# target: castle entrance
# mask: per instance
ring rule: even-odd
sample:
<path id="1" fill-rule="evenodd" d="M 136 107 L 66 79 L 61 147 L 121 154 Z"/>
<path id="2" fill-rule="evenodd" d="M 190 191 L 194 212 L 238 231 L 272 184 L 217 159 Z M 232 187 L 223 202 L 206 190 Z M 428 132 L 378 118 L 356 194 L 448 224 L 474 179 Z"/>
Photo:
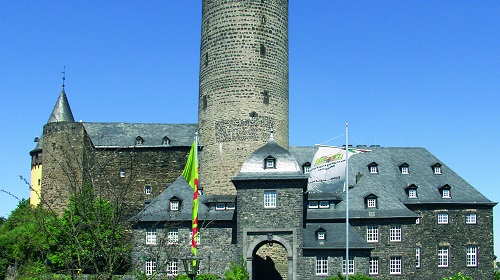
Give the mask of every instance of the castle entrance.
<path id="1" fill-rule="evenodd" d="M 285 247 L 281 243 L 272 241 L 274 242 L 263 242 L 259 246 L 255 248 L 252 258 L 252 279 L 257 280 L 257 279 L 274 280 L 288 280 L 288 271 L 289 267 L 287 251 Z"/>

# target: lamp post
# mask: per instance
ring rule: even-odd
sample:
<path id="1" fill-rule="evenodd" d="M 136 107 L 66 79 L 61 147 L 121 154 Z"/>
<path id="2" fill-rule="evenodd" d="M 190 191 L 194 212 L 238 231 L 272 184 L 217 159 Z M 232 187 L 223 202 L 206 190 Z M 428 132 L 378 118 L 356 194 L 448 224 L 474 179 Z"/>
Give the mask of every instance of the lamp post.
<path id="1" fill-rule="evenodd" d="M 189 278 L 193 280 L 196 280 L 196 276 L 198 271 L 201 258 L 199 258 L 195 256 L 190 255 L 180 259 L 182 260 L 184 267 L 185 271 Z"/>

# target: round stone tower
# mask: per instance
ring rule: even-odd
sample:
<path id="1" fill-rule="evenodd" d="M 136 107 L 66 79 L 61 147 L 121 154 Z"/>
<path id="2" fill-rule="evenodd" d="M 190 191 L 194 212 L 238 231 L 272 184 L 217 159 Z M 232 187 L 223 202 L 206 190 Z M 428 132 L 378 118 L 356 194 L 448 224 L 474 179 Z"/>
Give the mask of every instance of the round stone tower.
<path id="1" fill-rule="evenodd" d="M 200 184 L 205 194 L 235 194 L 236 192 L 231 180 L 240 170 L 244 162 L 249 155 L 268 141 L 273 130 L 275 142 L 288 150 L 289 130 L 288 35 L 288 0 L 203 0 L 202 15 L 202 31 L 200 55 L 199 116 L 200 143 L 203 147 L 200 159 L 201 163 Z"/>

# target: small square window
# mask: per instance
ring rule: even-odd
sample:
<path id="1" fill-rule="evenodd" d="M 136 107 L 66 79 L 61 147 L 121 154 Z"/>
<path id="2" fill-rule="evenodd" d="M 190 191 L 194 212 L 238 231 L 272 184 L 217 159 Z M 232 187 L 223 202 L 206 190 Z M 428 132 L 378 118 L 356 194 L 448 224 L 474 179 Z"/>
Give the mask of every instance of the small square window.
<path id="1" fill-rule="evenodd" d="M 178 211 L 179 209 L 179 205 L 181 203 L 177 200 L 171 200 L 170 203 L 170 210 L 173 211 Z"/>
<path id="2" fill-rule="evenodd" d="M 265 191 L 264 194 L 264 208 L 276 208 L 277 206 L 277 195 L 275 190 L 271 190 L 273 191 Z"/>
<path id="3" fill-rule="evenodd" d="M 401 174 L 409 174 L 409 167 L 405 166 L 401 167 Z"/>
<path id="4" fill-rule="evenodd" d="M 270 159 L 267 159 L 266 162 L 266 169 L 270 169 L 275 168 L 275 161 Z"/>
<path id="5" fill-rule="evenodd" d="M 370 166 L 370 173 L 374 174 L 378 173 L 378 167 L 376 166 Z"/>
<path id="6" fill-rule="evenodd" d="M 323 231 L 318 231 L 317 234 L 318 240 L 324 240 L 325 238 L 326 233 Z"/>
<path id="7" fill-rule="evenodd" d="M 376 208 L 377 206 L 377 202 L 376 198 L 368 198 L 367 201 L 367 207 L 370 208 Z"/>
<path id="8" fill-rule="evenodd" d="M 318 208 L 318 201 L 309 201 L 308 206 L 308 208 Z"/>
<path id="9" fill-rule="evenodd" d="M 330 205 L 329 201 L 320 201 L 319 204 L 319 208 L 329 208 L 330 206 Z"/>
<path id="10" fill-rule="evenodd" d="M 311 165 L 309 164 L 307 164 L 303 166 L 303 170 L 305 174 L 306 174 L 310 173 Z"/>
<path id="11" fill-rule="evenodd" d="M 477 217 L 475 213 L 467 213 L 466 216 L 466 224 L 476 224 L 477 222 Z"/>
<path id="12" fill-rule="evenodd" d="M 168 233 L 167 240 L 167 244 L 178 244 L 179 238 L 179 233 L 178 229 L 170 229 Z"/>
<path id="13" fill-rule="evenodd" d="M 442 174 L 442 171 L 441 166 L 434 166 L 434 174 Z"/>
<path id="14" fill-rule="evenodd" d="M 225 210 L 225 203 L 216 203 L 216 210 Z"/>
<path id="15" fill-rule="evenodd" d="M 446 213 L 438 213 L 438 224 L 448 224 L 448 214 Z"/>
<path id="16" fill-rule="evenodd" d="M 152 191 L 152 190 L 151 186 L 145 186 L 144 190 L 146 195 L 151 195 Z"/>
<path id="17" fill-rule="evenodd" d="M 124 178 L 126 174 L 125 170 L 126 169 L 122 168 L 121 167 L 120 172 L 119 174 L 121 178 Z"/>
<path id="18" fill-rule="evenodd" d="M 409 189 L 408 192 L 408 197 L 411 198 L 417 198 L 417 190 L 415 189 Z"/>
<path id="19" fill-rule="evenodd" d="M 229 202 L 227 203 L 226 204 L 226 209 L 232 210 L 235 209 L 235 203 L 233 202 Z"/>
<path id="20" fill-rule="evenodd" d="M 419 218 L 417 218 L 415 223 L 418 224 L 422 223 L 421 222 L 421 219 Z"/>

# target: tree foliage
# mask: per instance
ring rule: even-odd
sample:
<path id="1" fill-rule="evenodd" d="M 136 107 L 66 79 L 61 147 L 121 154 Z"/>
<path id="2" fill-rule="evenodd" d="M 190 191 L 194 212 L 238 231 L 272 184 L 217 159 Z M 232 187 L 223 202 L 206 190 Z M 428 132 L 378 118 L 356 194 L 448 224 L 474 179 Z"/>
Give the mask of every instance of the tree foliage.
<path id="1" fill-rule="evenodd" d="M 225 271 L 224 275 L 224 279 L 227 280 L 248 280 L 250 276 L 248 271 L 247 268 L 246 263 L 243 257 L 242 256 L 239 263 L 233 262 L 231 262 L 230 267 L 230 269 Z"/>
<path id="2" fill-rule="evenodd" d="M 458 272 L 458 273 L 452 276 L 443 278 L 442 280 L 472 280 L 472 277 L 464 275 L 460 272 Z"/>

